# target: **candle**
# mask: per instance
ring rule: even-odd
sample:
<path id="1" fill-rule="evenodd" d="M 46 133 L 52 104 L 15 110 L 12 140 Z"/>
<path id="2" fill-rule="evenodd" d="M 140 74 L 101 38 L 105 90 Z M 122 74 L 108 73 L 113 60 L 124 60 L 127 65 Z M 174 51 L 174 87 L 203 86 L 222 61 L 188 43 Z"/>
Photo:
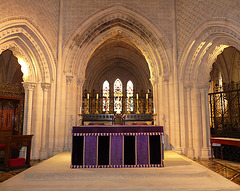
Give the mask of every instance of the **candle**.
<path id="1" fill-rule="evenodd" d="M 80 106 L 80 115 L 82 112 L 82 108 Z"/>
<path id="2" fill-rule="evenodd" d="M 98 93 L 96 96 L 96 99 L 98 99 Z"/>
<path id="3" fill-rule="evenodd" d="M 148 99 L 148 94 L 146 94 L 146 99 Z"/>
<path id="4" fill-rule="evenodd" d="M 136 99 L 138 99 L 138 94 L 136 94 Z"/>
<path id="5" fill-rule="evenodd" d="M 89 99 L 89 94 L 87 94 L 87 99 Z"/>
<path id="6" fill-rule="evenodd" d="M 155 107 L 154 109 L 154 115 L 155 113 Z"/>

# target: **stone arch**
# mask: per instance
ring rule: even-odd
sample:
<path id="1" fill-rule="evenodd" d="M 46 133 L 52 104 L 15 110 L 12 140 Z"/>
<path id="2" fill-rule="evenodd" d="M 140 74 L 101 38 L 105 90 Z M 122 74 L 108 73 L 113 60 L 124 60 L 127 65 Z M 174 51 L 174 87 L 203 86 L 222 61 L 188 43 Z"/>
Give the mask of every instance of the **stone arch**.
<path id="1" fill-rule="evenodd" d="M 187 45 L 185 50 L 182 55 L 184 55 L 180 61 L 180 78 L 184 84 L 199 83 L 206 83 L 209 81 L 210 73 L 213 64 L 219 54 L 221 54 L 224 49 L 229 46 L 233 46 L 240 50 L 240 24 L 232 20 L 224 18 L 215 18 L 202 24 L 194 33 L 189 41 L 188 45 Z"/>
<path id="2" fill-rule="evenodd" d="M 149 66 L 151 78 L 157 78 L 158 75 L 162 75 L 166 78 L 168 78 L 171 68 L 169 60 L 172 58 L 168 51 L 171 47 L 167 39 L 159 29 L 144 17 L 137 13 L 121 5 L 115 5 L 99 12 L 88 19 L 81 25 L 67 42 L 64 51 L 64 67 L 65 73 L 69 73 L 80 76 L 84 76 L 88 61 L 94 52 L 102 43 L 111 38 L 121 38 L 128 43 L 138 48 L 145 58 Z"/>
<path id="3" fill-rule="evenodd" d="M 0 23 L 0 53 L 7 49 L 11 50 L 16 57 L 25 61 L 27 67 L 29 72 L 28 76 L 24 76 L 24 82 L 37 82 L 50 83 L 51 81 L 55 81 L 55 75 L 56 71 L 55 66 L 55 61 L 51 50 L 45 39 L 33 24 L 26 19 L 22 18 L 11 18 Z"/>
<path id="4" fill-rule="evenodd" d="M 47 158 L 48 152 L 48 140 L 50 136 L 48 134 L 48 126 L 49 128 L 48 116 L 53 114 L 48 112 L 51 105 L 54 105 L 54 98 L 48 95 L 55 92 L 55 86 L 54 86 L 56 75 L 56 62 L 54 58 L 52 50 L 38 28 L 33 25 L 30 21 L 24 18 L 9 18 L 0 22 L 0 53 L 7 49 L 11 50 L 18 59 L 19 64 L 23 67 L 20 69 L 27 68 L 28 74 L 24 73 L 23 78 L 24 83 L 23 84 L 25 90 L 23 134 L 34 134 L 33 142 L 32 146 L 33 150 L 32 155 L 33 158 L 39 158 L 43 159 Z M 42 102 L 42 106 L 38 105 L 37 102 Z M 34 112 L 38 112 L 36 116 Z"/>
<path id="5" fill-rule="evenodd" d="M 213 64 L 217 58 L 217 57 L 227 46 L 233 46 L 239 49 L 240 37 L 240 24 L 230 19 L 222 18 L 214 18 L 201 24 L 199 28 L 193 33 L 182 55 L 184 55 L 179 59 L 180 63 L 179 71 L 182 88 L 186 93 L 182 95 L 186 102 L 181 104 L 189 109 L 185 113 L 187 119 L 186 132 L 190 133 L 189 139 L 183 139 L 187 148 L 187 155 L 191 158 L 209 158 L 209 143 L 210 133 L 209 120 L 208 97 L 210 73 Z M 193 143 L 192 140 L 196 140 Z"/>

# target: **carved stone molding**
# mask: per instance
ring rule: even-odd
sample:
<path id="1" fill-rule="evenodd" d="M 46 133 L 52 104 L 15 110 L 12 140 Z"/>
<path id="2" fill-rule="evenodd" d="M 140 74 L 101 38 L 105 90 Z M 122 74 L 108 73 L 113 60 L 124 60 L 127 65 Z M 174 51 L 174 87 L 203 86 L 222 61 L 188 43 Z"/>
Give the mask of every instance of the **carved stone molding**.
<path id="1" fill-rule="evenodd" d="M 48 92 L 49 88 L 50 88 L 50 84 L 48 83 L 41 83 L 41 85 L 43 92 Z"/>
<path id="2" fill-rule="evenodd" d="M 158 77 L 154 76 L 153 75 L 150 79 L 150 81 L 152 85 L 153 86 L 158 84 L 159 82 L 159 81 Z"/>
<path id="3" fill-rule="evenodd" d="M 87 78 L 78 78 L 77 81 L 77 85 L 81 87 L 82 87 L 86 79 Z"/>
<path id="4" fill-rule="evenodd" d="M 25 90 L 26 92 L 26 90 L 29 91 L 33 91 L 36 86 L 36 83 L 34 82 L 23 82 L 23 86 Z"/>
<path id="5" fill-rule="evenodd" d="M 159 30 L 157 34 L 156 32 L 157 29 L 152 26 L 151 22 L 147 22 L 151 27 L 146 27 L 146 23 L 143 23 L 142 19 L 139 19 L 137 14 L 129 14 L 129 11 L 118 7 L 114 12 L 114 7 L 111 12 L 106 11 L 97 18 L 89 18 L 88 24 L 87 21 L 83 24 L 84 28 L 80 27 L 69 41 L 67 48 L 68 53 L 66 53 L 67 59 L 66 61 L 67 63 L 65 71 L 72 73 L 84 74 L 87 64 L 90 58 L 96 49 L 105 41 L 110 38 L 121 38 L 126 40 L 131 43 L 139 49 L 142 53 L 146 60 L 149 65 L 150 71 L 153 75 L 162 74 L 167 78 L 170 70 L 170 66 L 168 58 L 172 56 L 167 55 L 167 49 L 171 47 L 166 37 Z M 163 67 L 158 67 L 159 60 Z M 156 34 L 161 35 L 160 39 Z M 81 56 L 81 62 L 78 61 Z M 158 71 L 162 69 L 164 71 Z"/>
<path id="6" fill-rule="evenodd" d="M 19 58 L 19 56 L 25 60 L 30 72 L 29 72 L 32 76 L 34 71 L 33 68 L 41 68 L 39 72 L 41 72 L 42 80 L 44 82 L 50 82 L 50 80 L 54 80 L 54 74 L 52 75 L 53 79 L 50 79 L 50 68 L 53 73 L 55 73 L 55 64 L 56 62 L 53 56 L 53 53 L 43 36 L 39 33 L 41 32 L 35 28 L 27 19 L 21 18 L 14 18 L 16 19 L 11 19 L 5 23 L 5 27 L 0 32 L 0 42 L 1 40 L 0 48 L 0 52 L 4 51 L 4 50 L 8 49 L 12 50 L 14 55 Z M 21 48 L 27 46 L 31 46 L 31 50 L 35 52 L 36 58 L 32 58 L 32 55 L 29 54 L 27 49 Z M 37 61 L 38 67 L 34 66 L 34 63 L 32 63 L 31 59 L 36 59 Z M 27 77 L 24 81 L 35 81 L 35 79 Z M 12 37 L 14 36 L 19 38 L 23 41 L 17 41 Z M 26 42 L 26 38 L 29 41 L 23 45 L 25 46 L 20 45 L 22 42 Z M 43 53 L 45 49 L 50 54 Z M 36 74 L 35 75 L 36 78 Z"/>
<path id="7" fill-rule="evenodd" d="M 66 83 L 67 85 L 71 85 L 73 80 L 73 76 L 66 76 Z"/>

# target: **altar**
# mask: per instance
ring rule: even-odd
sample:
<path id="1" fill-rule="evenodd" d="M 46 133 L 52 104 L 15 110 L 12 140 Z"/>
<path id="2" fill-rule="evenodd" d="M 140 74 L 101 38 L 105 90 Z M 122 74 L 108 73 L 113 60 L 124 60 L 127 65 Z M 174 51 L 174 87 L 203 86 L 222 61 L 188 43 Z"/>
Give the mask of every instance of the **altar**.
<path id="1" fill-rule="evenodd" d="M 82 126 L 76 126 L 72 127 L 72 155 L 71 168 L 111 168 L 134 167 L 164 167 L 164 162 L 163 164 L 164 159 L 163 126 L 143 125 L 84 125 Z"/>

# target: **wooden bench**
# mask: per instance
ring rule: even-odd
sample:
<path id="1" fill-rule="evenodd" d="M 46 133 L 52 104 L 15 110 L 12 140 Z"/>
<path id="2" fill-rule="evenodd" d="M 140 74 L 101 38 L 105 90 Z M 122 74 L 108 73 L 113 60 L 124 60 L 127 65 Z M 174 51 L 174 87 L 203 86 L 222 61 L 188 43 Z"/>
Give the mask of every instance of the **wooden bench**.
<path id="1" fill-rule="evenodd" d="M 236 146 L 240 147 L 240 139 L 233 138 L 217 137 L 213 137 L 215 138 L 210 138 L 211 150 L 211 158 L 213 161 L 213 149 L 212 147 L 213 143 L 221 144 L 221 159 L 223 159 L 223 154 L 222 145 L 227 145 Z"/>

